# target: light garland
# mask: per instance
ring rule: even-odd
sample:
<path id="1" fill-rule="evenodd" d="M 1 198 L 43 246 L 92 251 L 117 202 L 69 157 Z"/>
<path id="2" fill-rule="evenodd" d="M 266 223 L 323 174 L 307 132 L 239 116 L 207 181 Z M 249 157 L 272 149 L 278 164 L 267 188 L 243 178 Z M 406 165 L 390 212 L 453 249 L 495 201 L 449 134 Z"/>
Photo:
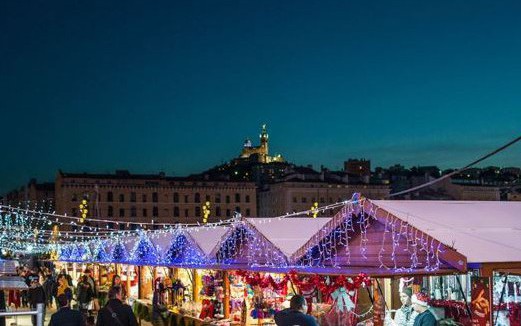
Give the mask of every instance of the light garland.
<path id="1" fill-rule="evenodd" d="M 0 230 L 11 230 L 0 235 L 0 248 L 14 252 L 53 253 L 59 260 L 75 262 L 111 262 L 130 263 L 139 265 L 206 266 L 222 265 L 306 271 L 317 268 L 348 269 L 370 259 L 378 259 L 379 268 L 397 273 L 409 273 L 421 268 L 426 271 L 437 271 L 441 264 L 442 243 L 388 213 L 386 217 L 377 217 L 380 208 L 356 194 L 351 200 L 320 207 L 315 203 L 310 210 L 271 218 L 256 219 L 255 223 L 261 224 L 290 217 L 311 214 L 315 217 L 319 212 L 341 207 L 335 217 L 311 237 L 301 254 L 289 257 L 267 239 L 248 221 L 236 218 L 202 225 L 196 224 L 153 224 L 163 226 L 158 230 L 110 230 L 82 225 L 75 231 L 57 231 L 54 226 L 65 224 L 58 219 L 65 216 L 1 205 Z M 209 229 L 225 226 L 230 229 L 212 256 L 204 254 L 186 230 L 196 227 Z M 382 236 L 377 254 L 371 257 L 368 252 L 369 246 L 375 247 L 374 232 L 380 232 L 371 225 L 377 221 L 381 222 Z M 168 248 L 161 248 L 151 241 L 163 235 L 170 239 Z M 66 217 L 72 219 L 71 225 L 76 225 L 77 217 Z M 88 221 L 108 221 L 102 219 Z M 152 223 L 141 223 L 145 226 Z"/>

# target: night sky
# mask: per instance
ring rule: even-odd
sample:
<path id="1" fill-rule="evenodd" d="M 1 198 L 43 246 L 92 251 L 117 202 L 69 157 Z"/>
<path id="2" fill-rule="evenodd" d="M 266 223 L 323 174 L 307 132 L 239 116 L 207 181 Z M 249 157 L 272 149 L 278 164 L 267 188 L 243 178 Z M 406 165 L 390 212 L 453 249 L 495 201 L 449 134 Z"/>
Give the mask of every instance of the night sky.
<path id="1" fill-rule="evenodd" d="M 519 136 L 521 129 L 521 0 L 510 1 L 283 1 L 277 0 L 247 1 L 40 1 L 6 0 L 0 2 L 0 103 L 2 126 L 0 173 L 0 193 L 20 186 L 34 176 L 40 181 L 52 181 L 58 169 L 70 172 L 109 172 L 125 168 L 134 173 L 165 173 L 179 176 L 203 170 L 238 156 L 246 136 L 257 144 L 261 124 L 268 124 L 272 154 L 281 153 L 291 162 L 339 169 L 346 158 L 371 158 L 374 167 L 396 164 L 459 167 Z M 485 165 L 521 166 L 521 143 L 485 163 Z"/>

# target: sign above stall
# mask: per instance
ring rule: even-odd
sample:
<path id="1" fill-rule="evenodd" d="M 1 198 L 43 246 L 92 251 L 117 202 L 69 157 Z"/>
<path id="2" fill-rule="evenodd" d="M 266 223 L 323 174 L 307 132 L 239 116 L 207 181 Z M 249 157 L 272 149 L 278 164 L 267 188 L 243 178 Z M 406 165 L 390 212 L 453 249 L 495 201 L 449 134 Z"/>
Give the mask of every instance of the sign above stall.
<path id="1" fill-rule="evenodd" d="M 490 283 L 490 278 L 486 277 L 472 277 L 471 280 L 472 287 L 471 294 L 471 301 L 472 323 L 473 326 L 491 326 L 491 306 Z"/>

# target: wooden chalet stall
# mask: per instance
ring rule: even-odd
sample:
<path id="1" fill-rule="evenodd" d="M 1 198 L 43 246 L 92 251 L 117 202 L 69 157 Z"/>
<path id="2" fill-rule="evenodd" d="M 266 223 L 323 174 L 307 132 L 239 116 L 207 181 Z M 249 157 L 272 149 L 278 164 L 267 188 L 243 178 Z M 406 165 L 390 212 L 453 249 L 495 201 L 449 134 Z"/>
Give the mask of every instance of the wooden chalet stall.
<path id="1" fill-rule="evenodd" d="M 142 231 L 137 234 L 63 248 L 61 260 L 87 260 L 94 263 L 115 263 L 128 273 L 127 284 L 138 278 L 139 291 L 130 289 L 129 294 L 135 300 L 134 307 L 139 317 L 150 320 L 155 316 L 151 306 L 152 301 L 159 302 L 161 306 L 168 308 L 167 324 L 192 325 L 206 324 L 221 325 L 257 325 L 273 323 L 273 314 L 286 306 L 293 293 L 303 293 L 309 301 L 310 312 L 320 320 L 322 325 L 352 324 L 365 319 L 383 323 L 385 308 L 389 309 L 393 292 L 391 279 L 401 276 L 460 274 L 466 272 L 467 261 L 464 255 L 433 235 L 421 225 L 412 225 L 409 221 L 382 208 L 375 202 L 354 196 L 334 217 L 243 218 L 226 225 L 210 225 L 195 227 L 183 227 L 159 231 Z M 98 248 L 92 255 L 84 255 L 74 246 L 85 248 Z M 131 274 L 135 265 L 137 277 Z"/>
<path id="2" fill-rule="evenodd" d="M 468 274 L 466 278 L 461 280 L 464 296 L 467 300 L 469 310 L 460 302 L 448 298 L 435 298 L 433 304 L 446 307 L 446 311 L 451 310 L 453 315 L 460 314 L 469 318 L 462 323 L 467 324 L 470 319 L 476 325 L 495 324 L 516 326 L 521 324 L 521 202 L 475 201 L 372 201 L 382 210 L 402 219 L 419 228 L 452 247 L 467 258 Z M 477 304 L 483 300 L 488 301 L 488 308 Z M 442 296 L 447 291 L 440 281 Z"/>

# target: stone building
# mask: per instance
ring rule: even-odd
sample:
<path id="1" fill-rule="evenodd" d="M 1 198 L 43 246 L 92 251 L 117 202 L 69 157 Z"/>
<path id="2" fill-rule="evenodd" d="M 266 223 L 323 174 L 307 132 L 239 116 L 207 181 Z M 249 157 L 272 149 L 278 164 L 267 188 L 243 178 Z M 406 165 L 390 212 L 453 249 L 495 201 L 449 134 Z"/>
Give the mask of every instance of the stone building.
<path id="1" fill-rule="evenodd" d="M 90 218 L 101 218 L 116 221 L 128 221 L 127 225 L 118 223 L 120 229 L 135 227 L 141 222 L 168 223 L 193 223 L 202 222 L 203 217 L 203 207 L 208 201 L 210 205 L 210 214 L 208 222 L 213 222 L 229 218 L 234 216 L 234 212 L 238 212 L 245 216 L 257 216 L 256 187 L 254 183 L 246 182 L 211 181 L 188 178 L 168 177 L 161 173 L 156 175 L 147 175 L 131 174 L 127 171 L 118 171 L 114 174 L 91 174 L 65 173 L 60 171 L 56 177 L 55 192 L 56 213 L 80 217 L 80 205 L 85 198 L 87 202 L 87 224 Z"/>
<path id="2" fill-rule="evenodd" d="M 295 179 L 276 183 L 269 185 L 269 187 L 259 192 L 259 216 L 264 217 L 280 216 L 289 213 L 303 211 L 311 209 L 315 202 L 321 207 L 331 204 L 350 199 L 354 193 L 358 192 L 367 198 L 374 199 L 382 199 L 389 194 L 389 187 L 385 185 L 349 184 L 340 182 L 326 181 L 306 181 Z M 333 212 L 322 212 L 318 215 L 331 216 Z"/>

